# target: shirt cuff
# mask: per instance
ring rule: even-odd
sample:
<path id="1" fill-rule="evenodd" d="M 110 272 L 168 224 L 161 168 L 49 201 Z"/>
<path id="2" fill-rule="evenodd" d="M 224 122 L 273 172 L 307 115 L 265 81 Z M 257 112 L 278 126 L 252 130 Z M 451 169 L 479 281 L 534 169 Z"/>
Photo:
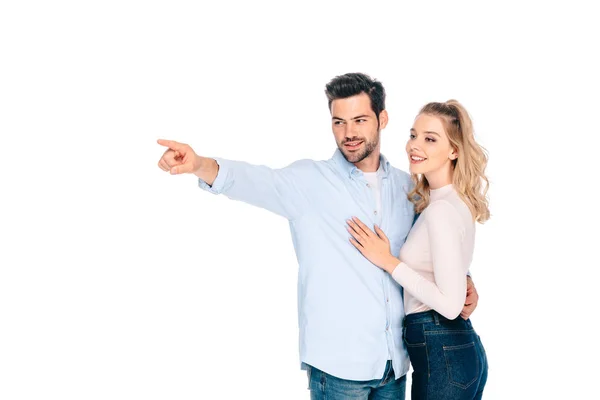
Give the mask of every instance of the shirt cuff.
<path id="1" fill-rule="evenodd" d="M 391 275 L 394 280 L 402 286 L 403 285 L 399 282 L 402 280 L 402 273 L 401 269 L 407 267 L 403 262 L 400 262 L 393 270 Z"/>
<path id="2" fill-rule="evenodd" d="M 221 194 L 224 188 L 230 169 L 228 165 L 227 166 L 227 161 L 219 158 L 213 158 L 217 163 L 219 167 L 217 175 L 212 185 L 207 184 L 206 182 L 199 178 L 198 179 L 198 184 L 200 188 L 214 194 Z"/>

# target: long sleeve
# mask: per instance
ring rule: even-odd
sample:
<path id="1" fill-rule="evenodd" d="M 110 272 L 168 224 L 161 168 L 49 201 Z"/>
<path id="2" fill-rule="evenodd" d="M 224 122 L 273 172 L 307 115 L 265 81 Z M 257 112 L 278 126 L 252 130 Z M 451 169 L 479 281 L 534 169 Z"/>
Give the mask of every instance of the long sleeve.
<path id="1" fill-rule="evenodd" d="M 253 165 L 245 162 L 215 158 L 219 166 L 218 174 L 211 187 L 199 178 L 198 183 L 201 188 L 214 194 L 223 194 L 231 199 L 241 201 L 273 212 L 290 220 L 298 218 L 307 207 L 308 201 L 306 195 L 307 172 L 313 163 L 309 160 L 302 160 L 280 169 L 274 169 L 264 166 Z"/>
<path id="2" fill-rule="evenodd" d="M 466 262 L 463 248 L 464 226 L 459 214 L 453 206 L 446 201 L 437 201 L 430 204 L 424 214 L 429 243 L 429 247 L 435 281 L 431 282 L 402 262 L 393 270 L 392 277 L 409 293 L 418 300 L 447 318 L 454 319 L 459 315 L 463 307 L 466 296 Z"/>

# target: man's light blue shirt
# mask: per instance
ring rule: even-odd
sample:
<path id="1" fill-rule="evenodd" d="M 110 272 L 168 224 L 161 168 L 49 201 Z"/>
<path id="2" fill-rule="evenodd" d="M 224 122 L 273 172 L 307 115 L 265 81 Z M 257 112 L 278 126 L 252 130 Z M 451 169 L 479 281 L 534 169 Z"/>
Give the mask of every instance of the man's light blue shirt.
<path id="1" fill-rule="evenodd" d="M 409 174 L 395 168 L 382 156 L 379 170 L 381 186 L 381 210 L 377 212 L 374 194 L 362 172 L 346 160 L 338 149 L 332 158 L 324 161 L 302 160 L 280 169 L 276 169 L 216 158 L 220 170 L 212 186 L 199 179 L 199 186 L 205 190 L 269 210 L 288 219 L 294 246 L 299 265 L 298 286 L 298 309 L 300 360 L 331 375 L 348 380 L 370 380 L 382 378 L 387 360 L 391 359 L 396 379 L 406 374 L 409 367 L 409 360 L 402 338 L 402 323 L 404 311 L 401 287 L 386 273 L 371 263 L 351 245 L 345 221 L 355 215 L 372 228 L 376 223 L 390 239 L 392 252 L 397 256 L 413 223 L 414 210 L 406 195 L 413 186 Z"/>

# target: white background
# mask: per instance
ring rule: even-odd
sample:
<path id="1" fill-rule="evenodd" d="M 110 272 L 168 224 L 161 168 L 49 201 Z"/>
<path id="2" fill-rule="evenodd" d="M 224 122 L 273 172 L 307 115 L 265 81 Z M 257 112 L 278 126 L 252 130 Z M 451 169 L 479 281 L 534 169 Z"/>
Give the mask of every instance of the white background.
<path id="1" fill-rule="evenodd" d="M 193 176 L 171 176 L 155 166 L 163 151 L 155 142 L 160 137 L 190 143 L 201 155 L 218 156 L 280 167 L 302 158 L 327 159 L 335 149 L 323 88 L 332 77 L 348 72 L 365 72 L 384 83 L 390 122 L 382 135 L 382 152 L 398 167 L 407 169 L 403 147 L 416 112 L 426 102 L 458 98 L 472 114 L 478 140 L 488 149 L 492 219 L 480 228 L 472 271 L 481 299 L 472 319 L 486 346 L 490 365 L 486 399 L 588 398 L 597 378 L 597 333 L 591 327 L 599 320 L 596 296 L 598 217 L 598 108 L 599 78 L 597 13 L 577 2 L 482 5 L 473 1 L 409 5 L 372 1 L 303 2 L 61 1 L 49 2 L 3 1 L 0 6 L 0 203 L 0 399 L 309 399 L 305 373 L 299 370 L 296 295 L 297 266 L 286 221 L 268 212 L 200 191 Z"/>

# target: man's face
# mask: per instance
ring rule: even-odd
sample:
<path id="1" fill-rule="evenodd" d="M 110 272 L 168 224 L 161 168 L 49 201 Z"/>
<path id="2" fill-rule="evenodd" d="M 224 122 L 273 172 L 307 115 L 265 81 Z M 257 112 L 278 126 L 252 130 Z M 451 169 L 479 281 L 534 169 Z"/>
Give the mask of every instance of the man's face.
<path id="1" fill-rule="evenodd" d="M 336 142 L 346 160 L 352 163 L 358 163 L 370 156 L 374 150 L 379 149 L 380 130 L 384 128 L 387 123 L 387 113 L 385 110 L 380 113 L 380 119 L 379 124 L 375 114 L 371 108 L 370 98 L 366 93 L 361 94 L 347 98 L 334 100 L 331 104 L 332 128 Z M 375 154 L 379 158 L 379 151 Z"/>

